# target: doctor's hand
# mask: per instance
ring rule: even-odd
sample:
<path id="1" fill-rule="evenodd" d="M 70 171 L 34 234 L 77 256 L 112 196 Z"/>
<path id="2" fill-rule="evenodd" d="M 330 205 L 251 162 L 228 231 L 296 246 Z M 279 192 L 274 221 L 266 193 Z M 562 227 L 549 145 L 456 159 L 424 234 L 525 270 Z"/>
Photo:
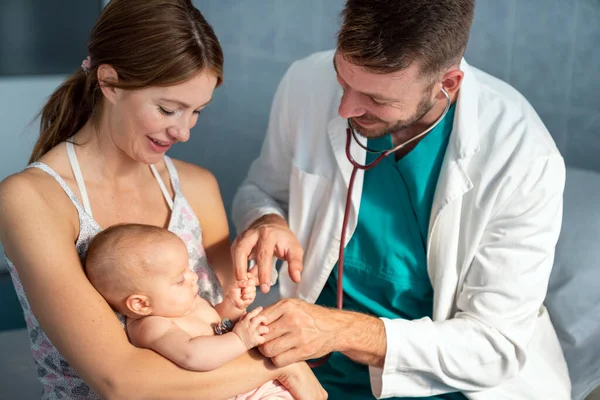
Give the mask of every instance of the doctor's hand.
<path id="1" fill-rule="evenodd" d="M 266 293 L 270 290 L 271 272 L 274 257 L 287 261 L 290 277 L 296 283 L 300 282 L 301 276 L 303 256 L 303 249 L 284 219 L 277 215 L 267 215 L 260 218 L 255 222 L 244 232 L 237 237 L 232 246 L 232 254 L 236 279 L 240 281 L 245 280 L 248 268 L 248 260 L 256 259 L 256 266 L 251 270 L 258 278 L 262 292 Z"/>
<path id="2" fill-rule="evenodd" d="M 300 361 L 321 357 L 333 351 L 342 351 L 341 347 L 336 349 L 336 338 L 347 322 L 341 315 L 338 310 L 330 309 L 312 304 L 296 299 L 284 299 L 273 305 L 264 309 L 260 315 L 265 316 L 269 331 L 264 335 L 265 343 L 259 347 L 260 352 L 265 356 L 270 358 L 275 365 L 281 367 Z"/>

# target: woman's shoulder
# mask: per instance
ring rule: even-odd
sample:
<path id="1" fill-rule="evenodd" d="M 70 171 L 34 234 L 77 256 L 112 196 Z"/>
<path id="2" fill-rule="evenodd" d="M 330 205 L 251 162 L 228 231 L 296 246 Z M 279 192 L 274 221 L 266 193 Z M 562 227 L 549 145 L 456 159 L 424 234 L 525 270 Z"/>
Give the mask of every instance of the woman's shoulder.
<path id="1" fill-rule="evenodd" d="M 195 209 L 199 208 L 217 200 L 220 201 L 221 199 L 220 189 L 216 178 L 213 173 L 206 169 L 192 163 L 172 159 L 174 165 L 177 170 L 179 177 L 182 192 Z"/>
<path id="2" fill-rule="evenodd" d="M 0 204 L 3 211 L 5 207 L 18 206 L 20 205 L 25 206 L 29 203 L 39 200 L 43 200 L 43 194 L 44 190 L 48 184 L 49 176 L 39 169 L 34 168 L 30 168 L 11 175 L 0 182 Z M 28 201 L 21 201 L 24 199 Z"/>
<path id="3" fill-rule="evenodd" d="M 11 175 L 0 182 L 0 214 L 3 218 L 8 215 L 19 215 L 23 213 L 35 214 L 38 213 L 46 213 L 54 215 L 58 218 L 71 218 L 75 216 L 75 208 L 69 207 L 70 201 L 64 191 L 54 178 L 44 171 L 38 168 L 27 168 L 20 172 Z"/>
<path id="4" fill-rule="evenodd" d="M 180 160 L 175 159 L 171 159 L 179 175 L 180 179 L 185 180 L 192 180 L 196 181 L 200 180 L 208 182 L 213 181 L 217 181 L 215 177 L 209 170 L 192 163 L 187 162 Z"/>
<path id="5" fill-rule="evenodd" d="M 62 191 L 59 185 L 56 185 L 56 179 L 40 168 L 26 168 L 23 170 L 13 174 L 4 179 L 0 184 L 0 193 L 11 196 L 16 195 L 22 198 L 32 199 L 28 196 L 48 198 L 54 192 L 59 193 Z M 57 146 L 41 158 L 39 162 L 48 167 L 58 175 L 64 179 L 65 162 L 59 162 L 60 158 L 56 157 L 60 151 L 59 146 Z"/>
<path id="6" fill-rule="evenodd" d="M 205 194 L 209 190 L 218 190 L 218 183 L 216 178 L 212 172 L 195 164 L 179 160 L 171 159 L 177 171 L 181 185 L 183 190 L 204 192 Z"/>

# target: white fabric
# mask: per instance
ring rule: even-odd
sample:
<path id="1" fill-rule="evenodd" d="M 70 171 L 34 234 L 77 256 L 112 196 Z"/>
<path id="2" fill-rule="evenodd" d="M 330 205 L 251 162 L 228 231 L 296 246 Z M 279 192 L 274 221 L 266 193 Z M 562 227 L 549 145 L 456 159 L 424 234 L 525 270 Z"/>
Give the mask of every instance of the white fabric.
<path id="1" fill-rule="evenodd" d="M 413 321 L 384 319 L 388 346 L 383 370 L 371 368 L 372 391 L 378 397 L 421 397 L 459 390 L 472 399 L 570 399 L 570 383 L 562 351 L 547 312 L 543 305 L 561 224 L 565 170 L 563 160 L 547 130 L 528 102 L 512 87 L 462 62 L 461 67 L 465 74 L 457 104 L 453 130 L 442 168 L 432 208 L 427 247 L 428 272 L 434 289 L 434 317 Z M 351 167 L 345 156 L 346 121 L 337 115 L 341 94 L 332 65 L 333 52 L 323 52 L 294 63 L 287 72 L 276 93 L 267 134 L 260 156 L 252 165 L 247 178 L 234 198 L 233 217 L 240 232 L 262 214 L 275 213 L 285 216 L 305 251 L 302 283 L 292 283 L 284 264 L 279 274 L 282 297 L 298 297 L 309 302 L 316 300 L 336 262 L 345 200 Z M 358 172 L 353 196 L 348 241 L 356 225 L 364 175 Z M 356 161 L 364 162 L 366 152 L 354 143 L 351 150 Z"/>
<path id="2" fill-rule="evenodd" d="M 93 217 L 92 211 L 86 187 L 77 157 L 75 151 L 73 142 L 67 140 L 66 145 L 67 153 L 70 165 L 76 181 L 83 203 L 84 209 L 89 215 Z M 173 210 L 174 202 L 169 193 L 159 173 L 154 165 L 150 165 L 150 168 L 153 174 L 170 209 Z"/>
<path id="3" fill-rule="evenodd" d="M 69 161 L 73 173 L 80 193 L 85 211 L 92 217 L 93 217 L 92 211 L 89 199 L 81 170 L 76 155 L 73 142 L 67 140 L 66 144 L 66 148 Z"/>
<path id="4" fill-rule="evenodd" d="M 554 323 L 567 361 L 572 381 L 572 399 L 582 400 L 593 390 L 600 385 L 600 208 L 600 174 L 568 167 L 564 200 L 563 226 L 557 247 L 555 265 L 551 276 L 546 305 Z"/>
<path id="5" fill-rule="evenodd" d="M 161 177 L 156 168 L 155 165 L 150 165 L 151 170 L 157 181 L 167 204 L 168 205 L 170 210 L 173 210 L 174 202 L 169 193 L 164 182 Z"/>

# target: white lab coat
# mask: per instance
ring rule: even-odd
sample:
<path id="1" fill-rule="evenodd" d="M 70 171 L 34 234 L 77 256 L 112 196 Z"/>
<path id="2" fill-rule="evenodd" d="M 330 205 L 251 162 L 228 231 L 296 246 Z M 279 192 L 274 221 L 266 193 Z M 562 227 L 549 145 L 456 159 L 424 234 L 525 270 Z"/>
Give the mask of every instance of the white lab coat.
<path id="1" fill-rule="evenodd" d="M 453 130 L 442 167 L 432 207 L 427 247 L 427 266 L 434 292 L 433 317 L 413 321 L 384 319 L 387 343 L 384 369 L 370 367 L 371 386 L 375 397 L 421 397 L 459 390 L 471 399 L 570 399 L 570 382 L 565 361 L 549 316 L 542 304 L 545 297 L 561 223 L 565 170 L 564 163 L 549 133 L 529 103 L 514 89 L 505 83 L 470 66 L 463 60 L 464 79 L 458 97 Z M 281 82 L 274 99 L 268 131 L 260 156 L 252 165 L 248 176 L 234 199 L 233 216 L 239 232 L 263 214 L 276 213 L 285 217 L 305 251 L 302 281 L 299 285 L 292 283 L 284 264 L 280 277 L 281 295 L 315 302 L 337 260 L 341 227 L 348 183 L 352 168 L 345 155 L 346 121 L 337 114 L 341 93 L 332 64 L 333 52 L 322 52 L 293 63 Z M 347 241 L 356 227 L 364 173 L 357 173 Z M 354 143 L 351 154 L 362 164 L 365 159 L 365 151 Z"/>

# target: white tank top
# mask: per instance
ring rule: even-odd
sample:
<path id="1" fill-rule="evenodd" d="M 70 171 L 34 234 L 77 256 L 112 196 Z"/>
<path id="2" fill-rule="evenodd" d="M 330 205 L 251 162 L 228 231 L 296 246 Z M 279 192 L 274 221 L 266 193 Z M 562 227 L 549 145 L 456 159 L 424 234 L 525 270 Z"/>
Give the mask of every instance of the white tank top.
<path id="1" fill-rule="evenodd" d="M 30 338 L 31 348 L 39 379 L 43 386 L 43 392 L 41 396 L 42 400 L 67 399 L 99 399 L 98 395 L 92 391 L 89 387 L 76 373 L 53 345 L 40 326 L 30 307 L 15 267 L 5 254 L 9 271 L 23 311 Z M 181 191 L 177 172 L 170 158 L 165 155 L 164 160 L 168 170 L 175 198 L 171 198 L 163 181 L 153 165 L 150 167 L 171 210 L 171 214 L 168 229 L 179 236 L 185 243 L 188 250 L 190 267 L 199 275 L 199 294 L 214 305 L 222 301 L 221 287 L 215 274 L 208 264 L 207 259 L 202 243 L 202 233 L 199 221 Z M 83 206 L 66 183 L 55 171 L 45 164 L 37 162 L 30 165 L 26 168 L 38 168 L 53 177 L 63 189 L 78 211 L 80 230 L 75 246 L 82 262 L 85 258 L 90 240 L 102 229 L 93 218 L 84 180 L 78 163 L 73 144 L 67 141 L 67 153 L 83 202 Z M 115 314 L 125 328 L 125 318 L 121 315 Z"/>

